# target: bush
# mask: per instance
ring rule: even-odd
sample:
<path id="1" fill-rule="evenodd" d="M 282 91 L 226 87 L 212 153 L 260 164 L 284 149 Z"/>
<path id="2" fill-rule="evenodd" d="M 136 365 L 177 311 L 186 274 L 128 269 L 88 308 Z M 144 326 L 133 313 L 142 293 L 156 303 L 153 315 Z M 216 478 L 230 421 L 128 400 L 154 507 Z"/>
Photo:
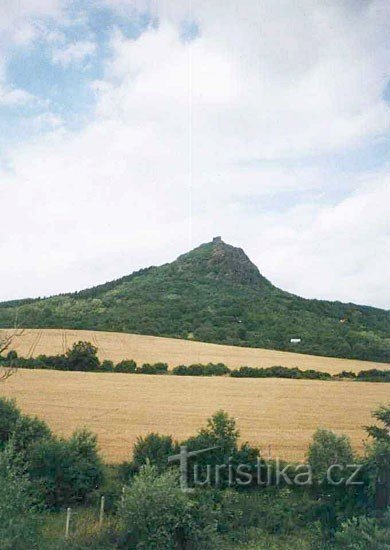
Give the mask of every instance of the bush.
<path id="1" fill-rule="evenodd" d="M 382 424 L 365 427 L 373 441 L 367 446 L 366 461 L 366 465 L 369 481 L 369 485 L 367 494 L 370 505 L 374 508 L 379 509 L 384 509 L 390 505 L 390 471 L 389 467 L 390 461 L 390 404 L 381 406 L 372 413 L 372 416 Z"/>
<path id="2" fill-rule="evenodd" d="M 171 436 L 163 435 L 152 433 L 144 437 L 138 437 L 133 448 L 133 456 L 132 465 L 133 471 L 139 471 L 141 467 L 149 463 L 155 466 L 160 472 L 168 467 L 168 457 L 177 454 L 179 451 L 179 444 L 173 440 Z"/>
<path id="3" fill-rule="evenodd" d="M 135 373 L 136 371 L 137 366 L 135 361 L 131 360 L 124 360 L 120 362 L 115 366 L 115 372 L 124 373 Z"/>
<path id="4" fill-rule="evenodd" d="M 364 516 L 356 518 L 353 518 L 342 524 L 340 529 L 335 533 L 335 547 L 341 550 L 369 550 L 390 549 L 390 529 L 381 528 L 375 520 Z"/>
<path id="5" fill-rule="evenodd" d="M 114 372 L 114 364 L 112 361 L 108 360 L 104 360 L 101 364 L 99 370 L 103 372 Z"/>
<path id="6" fill-rule="evenodd" d="M 57 509 L 63 506 L 68 506 L 74 503 L 83 503 L 99 487 L 103 480 L 103 466 L 97 452 L 96 436 L 85 430 L 75 432 L 69 440 L 54 438 L 41 440 L 31 445 L 27 465 L 27 470 L 37 494 L 42 495 L 46 505 L 50 508 Z"/>
<path id="7" fill-rule="evenodd" d="M 52 432 L 45 422 L 37 418 L 22 415 L 16 422 L 9 440 L 11 446 L 18 459 L 26 460 L 28 451 L 31 445 L 37 441 L 45 439 L 49 439 L 53 437 Z"/>
<path id="8" fill-rule="evenodd" d="M 329 430 L 319 429 L 314 433 L 312 442 L 309 446 L 308 453 L 308 462 L 311 468 L 314 480 L 321 483 L 327 482 L 327 474 L 329 467 L 335 464 L 343 466 L 354 463 L 354 455 L 349 438 L 344 435 L 338 435 Z"/>
<path id="9" fill-rule="evenodd" d="M 15 400 L 11 400 L 6 398 L 0 398 L 0 448 L 3 448 L 8 441 L 11 435 L 15 428 L 16 423 L 21 416 L 21 412 L 16 405 Z"/>
<path id="10" fill-rule="evenodd" d="M 21 550 L 38 548 L 37 541 L 37 523 L 35 509 L 35 504 L 31 496 L 31 489 L 29 481 L 24 476 L 19 476 L 10 468 L 8 458 L 3 450 L 0 454 L 0 548 L 3 550 Z"/>
<path id="11" fill-rule="evenodd" d="M 202 376 L 220 376 L 225 375 L 230 373 L 230 369 L 225 365 L 221 363 L 215 364 L 209 363 L 205 365 L 201 364 L 194 364 L 187 366 L 182 365 L 178 366 L 173 369 L 173 374 L 177 375 Z"/>
<path id="12" fill-rule="evenodd" d="M 329 373 L 312 370 L 312 369 L 303 371 L 298 368 L 289 368 L 281 366 L 274 366 L 266 368 L 257 368 L 245 366 L 231 372 L 231 377 L 244 378 L 256 378 L 275 377 L 280 378 L 303 379 L 311 379 L 326 380 L 331 379 L 331 375 Z"/>
<path id="13" fill-rule="evenodd" d="M 357 380 L 370 381 L 386 382 L 390 382 L 390 370 L 385 370 L 371 369 L 364 371 L 360 371 L 357 376 Z"/>
<path id="14" fill-rule="evenodd" d="M 151 549 L 165 549 L 190 548 L 203 550 L 216 548 L 216 523 L 211 509 L 202 505 L 185 493 L 180 490 L 176 474 L 171 469 L 159 475 L 156 469 L 152 466 L 145 466 L 137 476 L 131 486 L 126 492 L 119 511 L 121 537 L 118 548 Z"/>
<path id="15" fill-rule="evenodd" d="M 164 363 L 160 363 L 150 364 L 146 363 L 141 366 L 136 368 L 136 372 L 140 374 L 166 374 L 168 370 L 168 364 Z"/>

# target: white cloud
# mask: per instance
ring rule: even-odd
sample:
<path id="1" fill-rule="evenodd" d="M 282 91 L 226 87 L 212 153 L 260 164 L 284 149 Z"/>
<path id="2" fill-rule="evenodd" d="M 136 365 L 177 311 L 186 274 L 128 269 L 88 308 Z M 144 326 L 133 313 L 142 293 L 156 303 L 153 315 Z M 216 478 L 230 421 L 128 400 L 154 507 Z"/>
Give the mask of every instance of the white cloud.
<path id="1" fill-rule="evenodd" d="M 385 171 L 351 175 L 316 164 L 315 159 L 363 146 L 386 130 L 386 107 L 382 97 L 385 69 L 385 26 L 381 23 L 386 4 L 378 1 L 366 4 L 298 2 L 294 3 L 241 1 L 228 4 L 216 0 L 207 2 L 193 2 L 193 16 L 200 24 L 200 36 L 189 45 L 180 41 L 179 22 L 188 15 L 180 2 L 158 2 L 155 7 L 161 18 L 158 28 L 151 28 L 136 40 L 126 39 L 118 30 L 112 37 L 112 53 L 101 81 L 93 84 L 97 102 L 94 120 L 78 133 L 64 133 L 62 127 L 28 146 L 23 145 L 9 153 L 13 172 L 1 175 L 0 200 L 14 206 L 0 217 L 0 255 L 13 260 L 2 269 L 0 298 L 51 293 L 79 288 L 128 273 L 137 268 L 170 260 L 190 247 L 221 233 L 227 242 L 244 247 L 266 276 L 285 289 L 305 295 L 390 306 L 387 285 L 387 232 Z M 65 49 L 57 62 L 66 63 L 84 59 L 86 49 Z M 134 2 L 115 2 L 117 9 L 134 8 Z M 340 195 L 330 192 L 340 187 Z"/>
<path id="2" fill-rule="evenodd" d="M 18 89 L 10 89 L 3 86 L 0 80 L 0 106 L 10 106 L 21 105 L 29 103 L 34 101 L 34 96 L 26 91 Z"/>
<path id="3" fill-rule="evenodd" d="M 52 55 L 52 59 L 54 63 L 59 64 L 65 67 L 74 64 L 78 64 L 82 62 L 87 58 L 89 58 L 95 54 L 97 47 L 95 43 L 91 41 L 85 40 L 87 41 L 79 41 L 68 44 L 60 48 L 55 49 Z"/>

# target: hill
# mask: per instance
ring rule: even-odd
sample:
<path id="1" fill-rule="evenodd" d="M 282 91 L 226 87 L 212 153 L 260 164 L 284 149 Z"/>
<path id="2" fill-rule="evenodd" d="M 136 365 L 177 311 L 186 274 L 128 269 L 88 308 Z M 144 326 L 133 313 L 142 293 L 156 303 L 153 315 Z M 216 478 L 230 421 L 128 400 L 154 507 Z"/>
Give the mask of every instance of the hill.
<path id="1" fill-rule="evenodd" d="M 17 311 L 20 325 L 26 327 L 63 328 L 125 332 L 179 338 L 239 346 L 256 347 L 322 355 L 386 362 L 390 360 L 390 312 L 367 306 L 301 298 L 277 288 L 263 276 L 242 250 L 225 243 L 219 238 L 204 244 L 168 264 L 144 269 L 114 281 L 84 291 L 45 298 L 0 303 L 0 327 L 12 326 Z M 299 343 L 290 343 L 293 338 L 301 339 Z"/>

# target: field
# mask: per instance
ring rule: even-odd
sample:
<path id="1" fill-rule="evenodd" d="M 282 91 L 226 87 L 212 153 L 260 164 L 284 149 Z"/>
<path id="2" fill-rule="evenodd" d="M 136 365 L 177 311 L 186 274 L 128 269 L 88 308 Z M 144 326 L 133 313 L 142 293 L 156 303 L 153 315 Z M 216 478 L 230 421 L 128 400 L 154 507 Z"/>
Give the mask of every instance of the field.
<path id="1" fill-rule="evenodd" d="M 314 430 L 318 427 L 330 428 L 339 433 L 346 433 L 351 437 L 354 447 L 361 450 L 364 433 L 363 426 L 371 422 L 370 411 L 381 403 L 386 403 L 390 398 L 390 385 L 380 383 L 311 381 L 307 380 L 208 378 L 135 375 L 108 373 L 88 373 L 33 370 L 21 370 L 0 386 L 1 396 L 15 397 L 23 411 L 46 420 L 56 433 L 68 435 L 76 428 L 86 426 L 98 434 L 100 447 L 105 458 L 115 463 L 128 457 L 136 437 L 153 431 L 173 435 L 179 439 L 189 436 L 216 410 L 224 409 L 235 417 L 243 439 L 261 447 L 268 456 L 269 444 L 273 455 L 286 459 L 302 459 Z"/>
<path id="2" fill-rule="evenodd" d="M 323 371 L 333 374 L 346 370 L 356 372 L 373 368 L 385 369 L 389 368 L 389 364 L 325 357 L 263 349 L 239 347 L 204 343 L 185 340 L 122 333 L 74 330 L 42 329 L 27 329 L 23 335 L 15 340 L 14 347 L 22 357 L 34 357 L 40 354 L 52 355 L 64 353 L 73 343 L 79 340 L 86 340 L 98 347 L 100 359 L 108 359 L 118 362 L 123 359 L 133 359 L 140 364 L 147 362 L 166 362 L 172 367 L 181 364 L 222 362 L 231 368 L 236 368 L 244 365 L 256 367 L 267 367 L 278 365 Z"/>

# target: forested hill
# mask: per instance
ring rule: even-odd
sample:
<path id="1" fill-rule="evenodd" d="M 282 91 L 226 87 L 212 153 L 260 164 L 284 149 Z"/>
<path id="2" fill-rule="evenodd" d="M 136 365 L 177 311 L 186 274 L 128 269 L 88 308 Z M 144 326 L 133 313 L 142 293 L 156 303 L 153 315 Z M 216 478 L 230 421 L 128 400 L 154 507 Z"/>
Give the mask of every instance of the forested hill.
<path id="1" fill-rule="evenodd" d="M 216 238 L 211 242 L 202 245 L 169 264 L 145 269 L 111 282 L 75 293 L 40 299 L 0 303 L 0 326 L 7 327 L 14 323 L 16 311 L 20 326 L 107 330 L 192 339 L 209 342 L 296 351 L 314 354 L 390 362 L 390 312 L 372 307 L 319 300 L 305 299 L 280 290 L 264 277 L 241 249 L 233 247 Z M 290 344 L 292 337 L 301 339 L 300 343 Z"/>

